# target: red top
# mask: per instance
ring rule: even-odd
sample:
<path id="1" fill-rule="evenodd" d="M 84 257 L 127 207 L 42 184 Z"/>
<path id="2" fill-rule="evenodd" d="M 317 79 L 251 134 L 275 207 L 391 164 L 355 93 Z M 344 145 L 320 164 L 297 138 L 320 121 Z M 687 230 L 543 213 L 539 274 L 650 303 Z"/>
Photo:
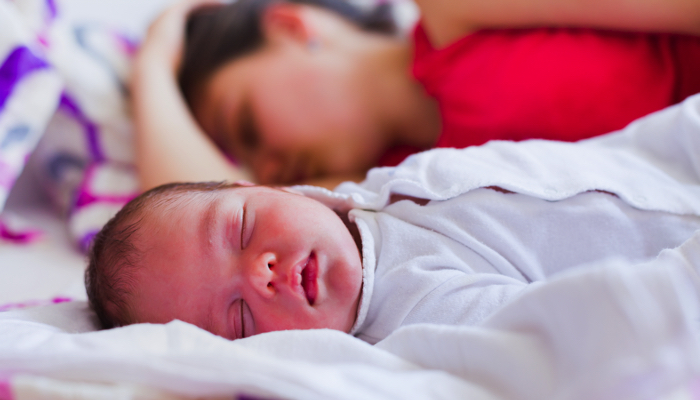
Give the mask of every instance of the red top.
<path id="1" fill-rule="evenodd" d="M 415 51 L 412 69 L 413 75 L 438 102 L 443 126 L 436 147 L 463 147 L 482 144 L 490 140 L 521 140 L 534 138 L 574 141 L 621 129 L 635 119 L 678 102 L 700 90 L 700 37 L 668 34 L 627 33 L 586 29 L 551 28 L 477 31 L 440 50 L 433 49 L 422 26 L 418 25 L 414 31 Z M 391 150 L 384 158 L 388 165 L 397 161 Z"/>

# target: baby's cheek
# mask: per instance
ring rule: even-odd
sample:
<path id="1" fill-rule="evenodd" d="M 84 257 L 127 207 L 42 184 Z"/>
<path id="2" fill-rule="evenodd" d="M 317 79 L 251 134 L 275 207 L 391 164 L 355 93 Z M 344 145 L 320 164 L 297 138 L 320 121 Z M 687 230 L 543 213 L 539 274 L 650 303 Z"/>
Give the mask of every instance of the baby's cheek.
<path id="1" fill-rule="evenodd" d="M 344 262 L 343 268 L 339 268 L 336 272 L 329 275 L 329 294 L 335 297 L 334 300 L 342 307 L 344 311 L 351 311 L 356 305 L 360 298 L 362 287 L 362 267 L 360 262 L 352 257 Z"/>
<path id="2" fill-rule="evenodd" d="M 267 315 L 264 319 L 260 314 L 256 319 L 256 334 L 285 330 L 308 329 L 312 329 L 319 328 L 324 326 L 318 324 L 317 320 L 302 312 L 296 311 L 286 311 L 282 313 L 277 313 L 274 315 Z"/>

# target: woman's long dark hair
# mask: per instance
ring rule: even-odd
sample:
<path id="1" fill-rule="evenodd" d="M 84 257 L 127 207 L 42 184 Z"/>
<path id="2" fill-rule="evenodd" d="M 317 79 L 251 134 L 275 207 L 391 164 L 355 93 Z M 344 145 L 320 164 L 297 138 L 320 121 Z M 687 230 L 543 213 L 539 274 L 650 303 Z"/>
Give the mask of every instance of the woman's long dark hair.
<path id="1" fill-rule="evenodd" d="M 284 1 L 291 3 L 306 4 L 321 7 L 337 13 L 364 30 L 380 33 L 393 34 L 396 29 L 391 13 L 391 9 L 388 3 L 381 4 L 368 13 L 342 0 L 239 0 L 233 3 L 220 7 L 197 10 L 190 17 L 187 25 L 184 54 L 179 76 L 180 88 L 188 103 L 192 106 L 192 99 L 196 92 L 217 69 L 229 61 L 253 51 L 262 46 L 264 40 L 260 22 L 266 8 L 272 4 Z"/>

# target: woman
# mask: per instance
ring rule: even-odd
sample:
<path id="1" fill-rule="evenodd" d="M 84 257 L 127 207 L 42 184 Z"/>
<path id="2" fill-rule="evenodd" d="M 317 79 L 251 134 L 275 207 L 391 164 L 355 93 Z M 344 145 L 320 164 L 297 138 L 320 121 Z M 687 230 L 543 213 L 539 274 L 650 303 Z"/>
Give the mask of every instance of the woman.
<path id="1" fill-rule="evenodd" d="M 361 179 L 371 166 L 395 163 L 412 151 L 434 147 L 462 147 L 496 139 L 519 140 L 533 138 L 576 140 L 618 129 L 634 119 L 677 102 L 700 89 L 700 41 L 696 36 L 633 33 L 638 31 L 700 33 L 700 4 L 692 0 L 653 0 L 639 4 L 618 0 L 591 4 L 573 1 L 416 1 L 423 15 L 410 43 L 378 31 L 384 25 L 336 0 L 242 0 L 229 5 L 200 0 L 182 2 L 169 9 L 154 23 L 137 57 L 133 83 L 139 168 L 144 190 L 170 181 L 233 180 L 249 177 L 261 183 L 312 183 L 330 187 L 345 179 Z M 181 61 L 186 22 L 191 10 L 201 7 L 192 18 L 183 65 Z M 248 174 L 228 160 L 220 148 L 250 169 Z M 253 34 L 241 39 L 244 21 Z M 572 27 L 612 28 L 615 32 Z M 530 28 L 547 26 L 573 28 Z"/>

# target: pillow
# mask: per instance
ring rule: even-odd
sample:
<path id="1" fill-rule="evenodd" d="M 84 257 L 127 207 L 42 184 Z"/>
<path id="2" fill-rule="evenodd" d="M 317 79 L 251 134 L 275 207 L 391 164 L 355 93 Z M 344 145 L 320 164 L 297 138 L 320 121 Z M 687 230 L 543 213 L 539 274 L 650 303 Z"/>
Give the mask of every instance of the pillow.
<path id="1" fill-rule="evenodd" d="M 132 126 L 128 111 L 127 88 L 130 60 L 135 48 L 129 40 L 113 32 L 97 27 L 67 25 L 53 2 L 37 0 L 0 0 L 0 211 L 4 205 L 8 193 L 25 166 L 34 174 L 60 212 L 69 218 L 69 232 L 81 249 L 86 250 L 94 234 L 129 200 L 138 193 L 138 184 L 133 162 Z"/>

